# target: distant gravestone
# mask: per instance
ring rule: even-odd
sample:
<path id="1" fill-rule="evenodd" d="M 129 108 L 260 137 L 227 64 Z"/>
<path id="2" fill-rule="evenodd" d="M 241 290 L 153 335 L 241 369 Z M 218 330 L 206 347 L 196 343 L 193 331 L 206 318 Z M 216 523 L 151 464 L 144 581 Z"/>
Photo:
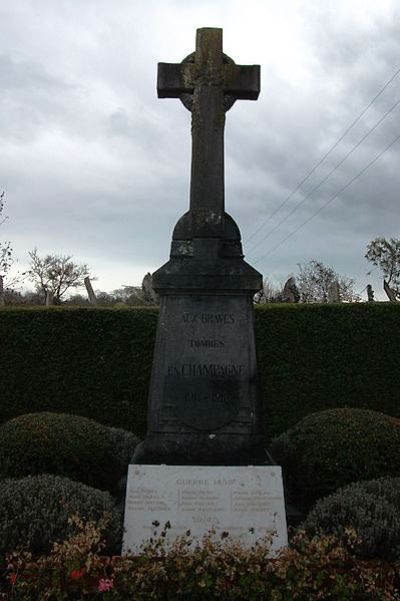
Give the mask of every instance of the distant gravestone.
<path id="1" fill-rule="evenodd" d="M 246 540 L 249 527 L 257 526 L 254 542 L 269 530 L 278 529 L 279 547 L 287 543 L 285 515 L 280 468 L 266 466 L 258 385 L 252 296 L 262 288 L 262 275 L 244 261 L 239 227 L 225 211 L 224 190 L 224 136 L 225 114 L 237 99 L 257 99 L 260 88 L 260 66 L 239 66 L 222 52 L 222 29 L 197 29 L 196 50 L 179 64 L 159 63 L 157 88 L 159 97 L 179 98 L 192 115 L 192 160 L 189 210 L 177 221 L 172 238 L 170 260 L 153 274 L 153 286 L 161 301 L 148 404 L 148 430 L 145 440 L 137 447 L 129 473 L 126 499 L 124 549 L 136 548 L 151 535 L 151 520 L 169 519 L 176 534 L 185 522 L 196 526 L 195 533 L 198 539 L 211 527 L 220 527 L 233 533 L 238 540 Z"/>
<path id="2" fill-rule="evenodd" d="M 282 294 L 282 298 L 283 302 L 298 303 L 300 299 L 300 294 L 296 284 L 295 277 L 290 277 L 286 282 L 284 286 Z"/>
<path id="3" fill-rule="evenodd" d="M 90 303 L 95 306 L 97 305 L 97 299 L 90 281 L 90 279 L 88 276 L 84 278 L 84 283 L 88 296 Z"/>
<path id="4" fill-rule="evenodd" d="M 54 293 L 52 290 L 48 289 L 46 290 L 45 305 L 48 306 L 53 306 L 54 302 Z"/>
<path id="5" fill-rule="evenodd" d="M 153 279 L 151 274 L 147 273 L 144 277 L 142 281 L 142 289 L 144 297 L 145 303 L 154 305 L 158 304 L 159 300 L 158 296 L 154 289 L 153 284 Z"/>
<path id="6" fill-rule="evenodd" d="M 340 302 L 340 291 L 339 282 L 335 279 L 330 285 L 328 291 L 327 298 L 327 302 L 330 303 L 336 303 Z"/>

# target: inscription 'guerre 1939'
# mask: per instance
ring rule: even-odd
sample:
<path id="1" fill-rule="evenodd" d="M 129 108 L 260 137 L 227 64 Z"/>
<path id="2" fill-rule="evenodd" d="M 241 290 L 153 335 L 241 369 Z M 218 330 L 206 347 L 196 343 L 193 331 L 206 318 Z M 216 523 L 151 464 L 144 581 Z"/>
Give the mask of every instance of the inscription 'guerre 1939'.
<path id="1" fill-rule="evenodd" d="M 153 274 L 153 284 L 160 297 L 160 312 L 149 396 L 148 431 L 145 441 L 138 448 L 133 459 L 135 463 L 149 464 L 238 465 L 263 462 L 260 409 L 258 395 L 252 300 L 254 293 L 262 287 L 262 276 L 243 260 L 240 231 L 233 219 L 225 211 L 224 188 L 224 134 L 225 114 L 237 99 L 257 99 L 259 92 L 260 69 L 257 65 L 245 66 L 237 65 L 222 52 L 222 30 L 206 28 L 197 30 L 196 51 L 178 64 L 160 63 L 158 67 L 158 95 L 162 98 L 179 98 L 192 115 L 192 155 L 190 197 L 190 208 L 179 220 L 174 229 L 169 261 Z"/>

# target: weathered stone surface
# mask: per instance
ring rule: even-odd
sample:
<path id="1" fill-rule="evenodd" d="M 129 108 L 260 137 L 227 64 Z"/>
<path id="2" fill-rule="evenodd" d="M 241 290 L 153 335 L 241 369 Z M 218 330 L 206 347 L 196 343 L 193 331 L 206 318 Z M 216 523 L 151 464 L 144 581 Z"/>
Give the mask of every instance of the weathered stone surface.
<path id="1" fill-rule="evenodd" d="M 248 294 L 219 294 L 215 291 L 212 295 L 202 293 L 192 294 L 169 294 L 162 297 L 149 400 L 148 434 L 144 443 L 138 450 L 135 459 L 136 463 L 198 464 L 221 465 L 265 462 L 261 433 L 261 411 L 259 406 L 252 306 Z"/>
<path id="2" fill-rule="evenodd" d="M 126 554 L 130 550 L 137 553 L 143 543 L 153 537 L 156 531 L 159 536 L 167 521 L 171 527 L 167 530 L 166 540 L 167 544 L 189 531 L 196 542 L 200 543 L 202 538 L 211 528 L 215 529 L 215 539 L 220 540 L 222 532 L 228 532 L 230 537 L 248 548 L 264 537 L 274 533 L 272 540 L 272 550 L 276 551 L 287 544 L 287 533 L 281 471 L 279 466 L 247 467 L 152 466 L 135 466 L 131 465 L 129 469 L 125 513 L 125 530 L 123 550 Z M 160 525 L 157 531 L 153 523 L 157 521 Z"/>
<path id="3" fill-rule="evenodd" d="M 192 114 L 192 153 L 190 203 L 190 210 L 204 209 L 221 215 L 224 210 L 224 138 L 225 112 L 236 99 L 257 99 L 260 91 L 260 67 L 255 65 L 249 66 L 235 65 L 232 60 L 225 56 L 222 51 L 222 29 L 214 28 L 197 29 L 196 42 L 196 52 L 179 64 L 158 63 L 157 95 L 162 98 L 175 98 L 180 97 Z M 228 106 L 225 101 L 229 97 Z"/>
<path id="4" fill-rule="evenodd" d="M 237 66 L 222 51 L 222 29 L 201 29 L 197 31 L 196 51 L 179 65 L 159 64 L 158 93 L 160 97 L 180 97 L 192 114 L 192 158 L 190 210 L 180 218 L 174 230 L 169 261 L 153 274 L 153 285 L 160 298 L 161 305 L 149 398 L 148 432 L 144 443 L 138 446 L 133 460 L 137 464 L 239 465 L 266 462 L 262 443 L 260 406 L 258 401 L 257 374 L 254 335 L 252 297 L 262 286 L 262 276 L 244 261 L 239 228 L 224 208 L 224 135 L 225 113 L 235 99 L 257 99 L 259 91 L 259 66 Z"/>

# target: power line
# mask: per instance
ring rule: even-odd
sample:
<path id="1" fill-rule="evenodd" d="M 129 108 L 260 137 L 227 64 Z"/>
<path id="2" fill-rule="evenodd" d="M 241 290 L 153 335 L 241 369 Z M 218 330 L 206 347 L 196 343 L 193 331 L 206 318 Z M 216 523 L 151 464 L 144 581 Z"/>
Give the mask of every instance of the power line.
<path id="1" fill-rule="evenodd" d="M 335 195 L 330 198 L 308 218 L 265 254 L 257 259 L 254 263 L 257 264 L 271 254 L 285 242 L 316 216 L 327 206 L 334 200 L 356 180 L 363 174 L 386 152 L 400 139 L 400 134 L 398 134 L 392 142 L 381 151 L 360 171 L 343 186 Z"/>
<path id="2" fill-rule="evenodd" d="M 311 176 L 315 171 L 332 152 L 350 131 L 360 120 L 372 105 L 381 95 L 400 72 L 400 67 L 378 92 L 352 123 L 348 126 L 344 132 L 332 146 L 328 150 L 292 191 L 267 219 L 262 222 L 244 242 L 245 243 L 249 242 L 274 216 L 292 197 L 299 189 Z"/>
<path id="3" fill-rule="evenodd" d="M 295 211 L 303 205 L 305 201 L 309 199 L 329 178 L 349 157 L 365 140 L 386 118 L 400 103 L 400 97 L 373 126 L 366 133 L 335 166 L 331 169 L 325 177 L 298 203 L 270 230 L 267 233 L 260 241 L 251 248 L 250 252 L 252 252 L 284 223 Z"/>

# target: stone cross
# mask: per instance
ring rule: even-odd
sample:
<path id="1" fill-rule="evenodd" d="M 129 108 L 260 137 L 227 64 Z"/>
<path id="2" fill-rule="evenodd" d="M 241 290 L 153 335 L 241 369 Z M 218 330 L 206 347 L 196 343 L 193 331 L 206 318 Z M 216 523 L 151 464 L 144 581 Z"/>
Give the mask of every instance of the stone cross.
<path id="1" fill-rule="evenodd" d="M 179 98 L 192 114 L 192 154 L 190 208 L 176 223 L 172 237 L 170 260 L 153 274 L 153 285 L 160 298 L 160 311 L 149 394 L 148 427 L 145 441 L 135 449 L 134 463 L 184 465 L 237 465 L 254 464 L 265 460 L 262 431 L 262 420 L 257 383 L 257 368 L 252 306 L 252 297 L 262 286 L 262 275 L 244 261 L 239 229 L 233 218 L 224 209 L 224 135 L 225 113 L 237 99 L 257 99 L 260 89 L 260 66 L 238 66 L 222 52 L 222 29 L 203 28 L 197 30 L 196 50 L 179 64 L 159 63 L 157 87 L 159 97 Z"/>
<path id="2" fill-rule="evenodd" d="M 212 28 L 197 29 L 196 51 L 179 64 L 158 63 L 157 93 L 160 98 L 181 98 L 182 102 L 192 113 L 192 152 L 190 206 L 190 210 L 210 210 L 220 212 L 224 212 L 224 135 L 225 113 L 237 99 L 257 100 L 260 90 L 260 69 L 258 65 L 247 66 L 237 65 L 222 52 L 222 29 Z"/>

